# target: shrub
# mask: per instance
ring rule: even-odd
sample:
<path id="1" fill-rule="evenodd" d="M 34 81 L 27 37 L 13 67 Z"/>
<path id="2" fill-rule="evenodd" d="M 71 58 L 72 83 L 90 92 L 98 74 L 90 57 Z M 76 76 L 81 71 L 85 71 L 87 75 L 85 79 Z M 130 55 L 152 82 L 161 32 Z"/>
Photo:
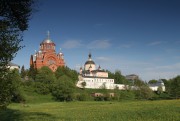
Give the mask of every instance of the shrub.
<path id="1" fill-rule="evenodd" d="M 54 84 L 52 90 L 52 94 L 55 98 L 56 100 L 63 101 L 71 101 L 75 98 L 74 95 L 75 86 L 71 79 L 65 75 L 63 76 L 61 76 Z"/>

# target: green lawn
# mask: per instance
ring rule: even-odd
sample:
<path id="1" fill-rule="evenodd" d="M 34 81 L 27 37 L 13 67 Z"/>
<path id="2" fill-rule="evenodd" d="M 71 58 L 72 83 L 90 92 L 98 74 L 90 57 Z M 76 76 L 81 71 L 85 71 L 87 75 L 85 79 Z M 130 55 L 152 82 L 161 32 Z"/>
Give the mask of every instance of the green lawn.
<path id="1" fill-rule="evenodd" d="M 163 100 L 161 101 L 135 101 L 127 102 L 129 101 L 115 102 L 94 102 L 96 101 L 88 102 L 60 102 L 38 103 L 31 103 L 27 104 L 24 106 L 21 104 L 13 104 L 9 105 L 7 110 L 2 112 L 0 112 L 0 121 L 179 121 L 180 119 L 180 100 Z"/>

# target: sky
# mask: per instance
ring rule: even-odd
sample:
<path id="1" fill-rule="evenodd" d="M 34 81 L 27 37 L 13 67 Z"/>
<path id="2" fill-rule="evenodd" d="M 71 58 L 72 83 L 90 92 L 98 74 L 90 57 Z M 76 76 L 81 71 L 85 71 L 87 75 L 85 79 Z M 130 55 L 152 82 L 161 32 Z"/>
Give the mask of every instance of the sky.
<path id="1" fill-rule="evenodd" d="M 56 52 L 58 53 L 61 49 L 64 54 L 66 65 L 72 69 L 79 70 L 80 66 L 83 66 L 88 57 L 90 51 L 92 55 L 92 58 L 95 62 L 97 66 L 101 65 L 101 68 L 114 72 L 119 69 L 123 75 L 133 74 L 137 74 L 142 80 L 146 81 L 163 78 L 167 79 L 172 78 L 180 74 L 180 0 L 39 0 L 36 6 L 37 11 L 34 12 L 29 22 L 29 29 L 23 33 L 23 42 L 20 44 L 26 46 L 19 51 L 13 61 L 11 61 L 21 66 L 24 65 L 27 70 L 29 68 L 30 56 L 35 53 L 35 50 L 39 50 L 39 45 L 47 36 L 47 31 L 50 31 L 50 37 L 56 45 Z"/>

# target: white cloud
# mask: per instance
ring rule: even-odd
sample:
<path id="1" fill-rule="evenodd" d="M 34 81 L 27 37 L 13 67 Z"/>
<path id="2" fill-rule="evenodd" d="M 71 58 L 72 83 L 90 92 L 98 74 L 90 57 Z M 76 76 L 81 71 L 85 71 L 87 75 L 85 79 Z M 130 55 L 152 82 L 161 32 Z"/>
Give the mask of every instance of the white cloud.
<path id="1" fill-rule="evenodd" d="M 96 41 L 92 41 L 89 45 L 88 43 L 87 48 L 92 49 L 105 49 L 110 47 L 111 46 L 111 42 L 110 44 L 109 40 L 94 40 Z"/>
<path id="2" fill-rule="evenodd" d="M 99 61 L 104 61 L 102 62 L 106 61 L 109 61 L 110 59 L 111 58 L 104 57 L 100 56 L 102 57 L 96 57 L 96 60 Z"/>
<path id="3" fill-rule="evenodd" d="M 150 46 L 154 46 L 159 45 L 165 43 L 162 41 L 155 41 L 148 44 Z"/>
<path id="4" fill-rule="evenodd" d="M 149 70 L 159 71 L 168 70 L 174 70 L 179 69 L 180 71 L 180 63 L 176 63 L 176 64 L 161 66 L 155 66 L 152 68 L 153 67 L 147 68 L 145 69 Z"/>
<path id="5" fill-rule="evenodd" d="M 140 78 L 145 81 L 148 81 L 152 79 L 158 79 L 162 78 L 169 79 L 174 77 L 178 75 L 179 74 L 180 76 L 180 63 L 178 63 L 167 65 L 163 65 L 161 66 L 157 64 L 152 62 L 136 61 L 132 60 L 132 61 L 125 59 L 124 59 L 117 57 L 115 60 L 115 58 L 105 62 L 102 67 L 103 68 L 107 69 L 112 71 L 112 72 L 117 69 L 121 71 L 123 75 L 134 74 L 140 75 L 139 76 Z"/>
<path id="6" fill-rule="evenodd" d="M 83 44 L 82 45 L 81 41 L 77 40 L 67 40 L 62 46 L 62 48 L 70 49 L 74 48 L 78 48 L 82 46 Z"/>

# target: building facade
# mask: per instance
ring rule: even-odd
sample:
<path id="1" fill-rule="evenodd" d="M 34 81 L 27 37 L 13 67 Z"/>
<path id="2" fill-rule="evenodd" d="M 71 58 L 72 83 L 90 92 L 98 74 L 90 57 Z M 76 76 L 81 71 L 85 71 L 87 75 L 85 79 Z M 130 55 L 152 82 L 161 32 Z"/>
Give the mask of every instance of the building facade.
<path id="1" fill-rule="evenodd" d="M 32 66 L 33 64 L 34 68 L 36 68 L 38 69 L 44 66 L 46 66 L 50 68 L 53 72 L 56 71 L 59 66 L 65 66 L 64 56 L 62 52 L 56 53 L 55 48 L 56 45 L 55 44 L 50 38 L 49 32 L 48 31 L 47 38 L 40 43 L 40 46 L 39 51 L 35 52 L 35 54 L 33 55 L 31 55 L 30 60 L 30 66 Z"/>
<path id="2" fill-rule="evenodd" d="M 124 85 L 118 84 L 114 84 L 114 79 L 108 78 L 108 72 L 107 72 L 103 70 L 102 70 L 100 66 L 96 69 L 96 65 L 94 61 L 92 60 L 91 53 L 89 53 L 89 57 L 87 61 L 86 61 L 84 65 L 84 70 L 82 67 L 80 68 L 79 77 L 78 77 L 79 79 L 76 85 L 77 87 L 82 88 L 83 88 L 83 85 L 81 85 L 85 82 L 84 88 L 99 89 L 103 88 L 110 89 L 118 88 L 120 89 L 124 89 Z"/>
<path id="3" fill-rule="evenodd" d="M 165 91 L 165 87 L 164 83 L 160 78 L 156 83 L 152 84 L 149 84 L 149 88 L 154 91 L 158 91 L 158 88 L 161 88 L 163 92 Z"/>
<path id="4" fill-rule="evenodd" d="M 15 69 L 20 70 L 20 66 L 11 62 L 8 62 L 7 68 L 11 69 L 9 70 L 14 70 Z"/>

